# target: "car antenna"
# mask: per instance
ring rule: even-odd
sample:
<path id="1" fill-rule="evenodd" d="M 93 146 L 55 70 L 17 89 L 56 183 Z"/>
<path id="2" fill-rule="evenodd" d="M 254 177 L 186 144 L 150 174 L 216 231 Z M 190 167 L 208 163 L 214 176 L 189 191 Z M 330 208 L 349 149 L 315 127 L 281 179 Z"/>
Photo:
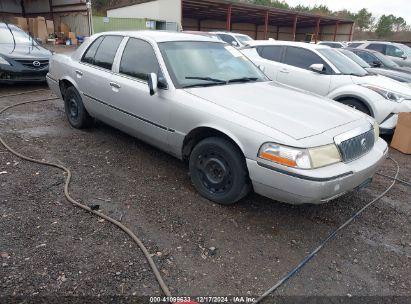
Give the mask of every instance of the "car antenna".
<path id="1" fill-rule="evenodd" d="M 14 34 L 11 29 L 8 23 L 6 21 L 5 23 L 11 34 L 13 38 L 13 42 L 14 44 L 13 49 L 10 53 L 10 54 L 13 53 L 16 47 L 16 42 Z"/>

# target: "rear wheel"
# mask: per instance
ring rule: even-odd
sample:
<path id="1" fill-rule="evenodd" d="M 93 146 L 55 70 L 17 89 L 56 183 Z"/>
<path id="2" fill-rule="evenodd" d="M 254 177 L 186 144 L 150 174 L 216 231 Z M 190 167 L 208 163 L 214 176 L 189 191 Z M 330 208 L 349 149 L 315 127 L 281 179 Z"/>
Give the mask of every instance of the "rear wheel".
<path id="1" fill-rule="evenodd" d="M 76 89 L 71 86 L 66 91 L 64 96 L 65 110 L 66 115 L 69 122 L 72 127 L 79 129 L 87 128 L 91 126 L 93 122 L 93 118 L 90 116 L 85 108 L 80 95 Z"/>
<path id="2" fill-rule="evenodd" d="M 345 100 L 341 100 L 340 102 L 351 107 L 368 115 L 371 116 L 371 114 L 367 106 L 362 102 L 355 99 L 343 99 Z"/>
<path id="3" fill-rule="evenodd" d="M 228 140 L 217 137 L 211 137 L 203 140 L 195 146 L 190 156 L 189 166 L 192 182 L 197 191 L 203 196 L 210 200 L 220 204 L 228 205 L 233 204 L 245 196 L 250 190 L 250 186 L 247 168 L 244 157 L 238 147 Z"/>

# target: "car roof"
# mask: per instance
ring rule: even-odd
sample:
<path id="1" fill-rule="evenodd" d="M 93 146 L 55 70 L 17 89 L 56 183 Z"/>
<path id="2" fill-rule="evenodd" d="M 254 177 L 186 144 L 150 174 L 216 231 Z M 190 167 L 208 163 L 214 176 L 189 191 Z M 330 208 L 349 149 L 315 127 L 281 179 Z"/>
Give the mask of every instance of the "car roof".
<path id="1" fill-rule="evenodd" d="M 95 37 L 101 36 L 112 35 L 116 35 L 127 36 L 136 38 L 140 38 L 147 39 L 160 43 L 160 42 L 179 41 L 198 41 L 211 42 L 215 42 L 219 43 L 219 41 L 214 38 L 209 37 L 202 35 L 185 33 L 169 31 L 157 31 L 144 30 L 140 31 L 113 31 L 100 33 L 95 35 Z"/>
<path id="2" fill-rule="evenodd" d="M 213 31 L 208 33 L 217 34 L 226 34 L 237 35 L 248 36 L 248 35 L 240 33 L 233 32 L 219 31 Z"/>
<path id="3" fill-rule="evenodd" d="M 294 46 L 313 50 L 324 49 L 330 49 L 330 47 L 325 45 L 321 45 L 308 43 L 300 42 L 285 41 L 275 40 L 256 40 L 248 42 L 248 45 L 252 47 L 263 46 L 275 45 L 290 46 Z"/>

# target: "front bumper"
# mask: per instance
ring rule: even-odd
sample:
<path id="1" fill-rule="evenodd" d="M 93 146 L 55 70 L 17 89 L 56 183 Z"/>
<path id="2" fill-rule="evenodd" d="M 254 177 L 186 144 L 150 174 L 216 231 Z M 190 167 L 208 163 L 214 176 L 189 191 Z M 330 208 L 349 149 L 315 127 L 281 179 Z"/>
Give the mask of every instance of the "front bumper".
<path id="1" fill-rule="evenodd" d="M 404 100 L 404 101 L 400 103 L 393 109 L 392 113 L 387 116 L 380 124 L 380 133 L 383 134 L 392 134 L 394 130 L 396 127 L 398 119 L 398 113 L 405 112 L 411 112 L 411 100 Z"/>
<path id="2" fill-rule="evenodd" d="M 0 83 L 8 83 L 31 82 L 46 82 L 46 76 L 48 72 L 48 67 L 40 69 L 32 69 L 26 68 L 22 66 L 6 66 L 2 65 L 0 68 Z"/>
<path id="3" fill-rule="evenodd" d="M 303 203 L 318 204 L 325 203 L 359 187 L 370 181 L 378 168 L 386 158 L 388 151 L 388 147 L 386 142 L 380 138 L 375 144 L 374 148 L 368 153 L 362 157 L 350 163 L 339 163 L 329 166 L 312 170 L 297 170 L 300 172 L 287 172 L 287 168 L 269 168 L 254 160 L 247 159 L 247 165 L 255 192 L 259 194 L 275 200 L 293 204 L 305 204 Z"/>

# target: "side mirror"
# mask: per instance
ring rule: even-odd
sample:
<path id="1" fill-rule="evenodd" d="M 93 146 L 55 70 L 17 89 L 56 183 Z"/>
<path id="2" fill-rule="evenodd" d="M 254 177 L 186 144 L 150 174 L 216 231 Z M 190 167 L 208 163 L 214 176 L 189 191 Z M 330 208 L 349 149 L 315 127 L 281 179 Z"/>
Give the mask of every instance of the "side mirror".
<path id="1" fill-rule="evenodd" d="M 373 67 L 381 67 L 381 62 L 379 61 L 373 61 L 372 64 Z"/>
<path id="2" fill-rule="evenodd" d="M 325 64 L 312 64 L 309 68 L 313 71 L 319 73 L 324 73 L 326 70 L 325 66 L 323 65 Z"/>
<path id="3" fill-rule="evenodd" d="M 240 46 L 239 45 L 237 41 L 232 41 L 231 44 L 236 47 Z"/>
<path id="4" fill-rule="evenodd" d="M 150 95 L 152 96 L 157 93 L 158 87 L 158 79 L 157 74 L 153 73 L 149 73 L 151 74 L 148 74 L 148 84 L 150 92 Z"/>
<path id="5" fill-rule="evenodd" d="M 263 72 L 265 72 L 265 66 L 261 65 L 259 65 L 258 68 Z"/>
<path id="6" fill-rule="evenodd" d="M 405 60 L 408 58 L 406 55 L 402 55 L 401 58 Z"/>

